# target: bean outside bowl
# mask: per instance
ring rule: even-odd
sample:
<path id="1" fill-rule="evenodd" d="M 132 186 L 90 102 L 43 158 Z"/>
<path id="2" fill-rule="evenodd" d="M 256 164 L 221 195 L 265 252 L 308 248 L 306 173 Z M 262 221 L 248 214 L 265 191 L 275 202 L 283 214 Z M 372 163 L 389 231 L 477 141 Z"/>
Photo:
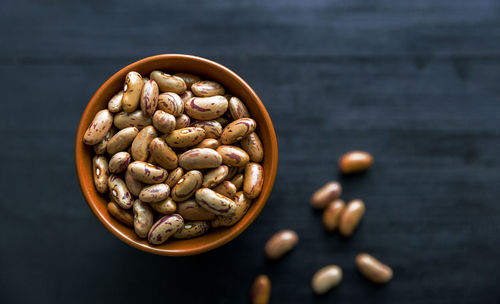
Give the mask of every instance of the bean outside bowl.
<path id="1" fill-rule="evenodd" d="M 183 256 L 199 254 L 214 249 L 227 243 L 243 232 L 257 217 L 265 205 L 273 187 L 277 170 L 278 156 L 276 136 L 272 122 L 261 100 L 246 82 L 236 74 L 227 68 L 215 62 L 202 58 L 193 56 L 176 54 L 164 54 L 146 58 L 133 63 L 120 70 L 105 82 L 97 91 L 88 104 L 80 120 L 76 136 L 75 149 L 75 161 L 78 180 L 83 194 L 90 208 L 102 224 L 117 237 L 126 243 L 134 247 L 154 254 L 174 256 Z M 181 240 L 170 239 L 162 245 L 150 245 L 146 240 L 139 238 L 132 229 L 120 223 L 108 213 L 106 206 L 108 202 L 107 196 L 101 195 L 94 187 L 91 161 L 94 153 L 92 147 L 85 145 L 82 141 L 84 133 L 98 111 L 107 108 L 108 101 L 116 92 L 122 89 L 126 74 L 131 71 L 136 71 L 145 76 L 157 69 L 169 73 L 184 72 L 198 75 L 205 79 L 213 80 L 222 84 L 229 93 L 240 98 L 246 105 L 252 116 L 257 121 L 257 132 L 261 139 L 264 147 L 264 159 L 262 164 L 264 169 L 264 182 L 262 191 L 259 197 L 253 200 L 251 207 L 242 219 L 232 227 L 212 229 L 208 234 L 193 239 Z"/>

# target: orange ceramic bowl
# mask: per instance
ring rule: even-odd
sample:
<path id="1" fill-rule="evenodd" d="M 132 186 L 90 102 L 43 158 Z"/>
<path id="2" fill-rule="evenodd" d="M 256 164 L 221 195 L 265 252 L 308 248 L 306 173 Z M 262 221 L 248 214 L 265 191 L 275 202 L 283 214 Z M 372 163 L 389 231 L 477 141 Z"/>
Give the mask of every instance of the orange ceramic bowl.
<path id="1" fill-rule="evenodd" d="M 81 189 L 89 207 L 106 228 L 123 241 L 132 246 L 145 251 L 162 255 L 180 256 L 193 255 L 208 251 L 218 247 L 232 240 L 244 231 L 256 218 L 266 203 L 274 184 L 278 161 L 277 140 L 272 122 L 260 99 L 247 83 L 236 74 L 227 68 L 215 62 L 202 58 L 193 56 L 176 54 L 165 54 L 146 58 L 133 63 L 120 70 L 105 82 L 97 91 L 86 107 L 79 124 L 76 136 L 75 151 L 75 158 L 77 174 Z M 107 212 L 106 206 L 108 201 L 107 197 L 98 193 L 94 187 L 91 160 L 93 156 L 93 149 L 82 142 L 84 133 L 98 111 L 107 108 L 107 104 L 110 98 L 122 88 L 126 74 L 131 71 L 136 71 L 145 76 L 155 69 L 163 70 L 168 73 L 181 72 L 191 73 L 221 83 L 228 92 L 240 98 L 247 106 L 252 116 L 257 122 L 257 131 L 264 145 L 264 158 L 263 162 L 264 174 L 264 180 L 263 189 L 259 197 L 253 201 L 251 207 L 246 214 L 238 223 L 231 227 L 214 229 L 207 234 L 196 238 L 185 240 L 177 240 L 171 239 L 159 246 L 150 245 L 146 240 L 140 238 L 134 233 L 133 228 L 127 227 L 116 220 Z"/>

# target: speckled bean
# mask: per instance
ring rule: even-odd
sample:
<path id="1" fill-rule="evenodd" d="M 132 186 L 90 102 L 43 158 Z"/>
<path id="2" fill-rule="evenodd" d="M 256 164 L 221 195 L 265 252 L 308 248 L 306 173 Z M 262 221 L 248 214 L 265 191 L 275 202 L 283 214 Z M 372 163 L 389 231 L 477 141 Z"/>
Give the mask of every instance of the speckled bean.
<path id="1" fill-rule="evenodd" d="M 365 205 L 363 201 L 359 199 L 354 199 L 349 202 L 344 208 L 340 217 L 339 227 L 339 231 L 342 236 L 347 237 L 351 236 L 361 220 L 364 214 L 365 210 Z"/>
<path id="2" fill-rule="evenodd" d="M 133 226 L 134 224 L 134 219 L 133 214 L 129 210 L 125 210 L 119 206 L 119 205 L 114 202 L 109 202 L 107 205 L 107 209 L 110 214 L 116 219 L 122 223 L 128 226 Z"/>
<path id="3" fill-rule="evenodd" d="M 107 150 L 108 154 L 112 155 L 118 152 L 125 150 L 132 142 L 139 132 L 139 130 L 135 127 L 129 127 L 122 130 L 117 133 L 111 138 L 107 144 Z"/>
<path id="4" fill-rule="evenodd" d="M 209 97 L 217 95 L 224 95 L 225 91 L 224 87 L 218 83 L 213 81 L 205 80 L 201 81 L 199 81 L 191 85 L 191 90 L 196 96 L 205 97 Z"/>
<path id="5" fill-rule="evenodd" d="M 341 199 L 335 199 L 334 201 L 330 202 L 326 208 L 324 209 L 322 217 L 323 223 L 323 225 L 326 231 L 331 232 L 335 231 L 339 225 L 340 219 L 341 214 L 345 206 L 345 202 Z"/>
<path id="6" fill-rule="evenodd" d="M 177 155 L 165 142 L 162 138 L 155 138 L 150 142 L 149 149 L 154 161 L 160 166 L 164 168 L 169 170 L 177 168 L 178 164 L 178 159 Z"/>
<path id="7" fill-rule="evenodd" d="M 110 160 L 109 163 L 109 171 L 114 174 L 122 172 L 127 169 L 127 168 L 131 161 L 131 157 L 129 153 L 125 152 L 119 152 L 115 154 L 114 154 Z"/>
<path id="8" fill-rule="evenodd" d="M 187 73 L 176 73 L 173 75 L 182 78 L 186 84 L 188 90 L 189 89 L 190 89 L 194 83 L 198 82 L 202 80 L 199 76 Z"/>
<path id="9" fill-rule="evenodd" d="M 151 208 L 152 208 L 156 211 L 163 214 L 170 214 L 174 213 L 177 209 L 177 206 L 175 202 L 171 197 L 169 197 L 164 200 L 156 203 L 150 203 Z"/>
<path id="10" fill-rule="evenodd" d="M 251 117 L 249 112 L 247 108 L 243 102 L 238 98 L 233 96 L 229 100 L 228 108 L 230 113 L 233 120 L 237 120 L 241 118 L 249 118 Z"/>
<path id="11" fill-rule="evenodd" d="M 124 178 L 128 189 L 133 195 L 138 196 L 140 192 L 144 186 L 144 184 L 137 180 L 130 174 L 130 171 L 127 167 Z"/>
<path id="12" fill-rule="evenodd" d="M 150 79 L 154 80 L 158 84 L 159 88 L 162 92 L 173 92 L 177 94 L 182 94 L 187 88 L 185 81 L 180 77 L 172 75 L 167 74 L 161 71 L 155 70 L 150 73 Z"/>
<path id="13" fill-rule="evenodd" d="M 153 126 L 147 126 L 140 131 L 135 138 L 132 143 L 131 154 L 135 161 L 147 161 L 149 154 L 149 144 L 154 138 L 158 136 L 158 134 Z"/>
<path id="14" fill-rule="evenodd" d="M 229 119 L 223 116 L 216 118 L 215 121 L 219 122 L 221 125 L 223 129 L 229 122 Z"/>
<path id="15" fill-rule="evenodd" d="M 152 165 L 148 163 L 140 161 L 134 161 L 129 165 L 128 169 L 133 178 L 141 182 L 148 184 L 154 184 L 163 182 L 167 177 L 168 174 L 166 170 L 160 167 Z"/>
<path id="16" fill-rule="evenodd" d="M 113 113 L 117 113 L 121 111 L 122 111 L 122 106 L 123 90 L 121 90 L 117 93 L 109 100 L 108 105 L 108 110 Z"/>
<path id="17" fill-rule="evenodd" d="M 185 222 L 183 228 L 179 231 L 173 235 L 173 238 L 180 239 L 188 239 L 196 237 L 205 234 L 210 228 L 210 223 L 205 221 L 191 221 L 189 222 Z"/>
<path id="18" fill-rule="evenodd" d="M 219 167 L 222 163 L 222 158 L 220 154 L 215 150 L 207 148 L 196 148 L 187 151 L 179 156 L 179 166 L 187 170 L 195 169 L 199 169 L 214 168 Z"/>
<path id="19" fill-rule="evenodd" d="M 184 108 L 184 104 L 182 100 L 179 95 L 175 94 L 177 93 L 167 92 L 169 93 L 163 93 L 159 95 L 158 105 L 158 109 L 166 112 L 173 115 L 173 116 L 178 117 L 182 114 L 183 114 Z"/>
<path id="20" fill-rule="evenodd" d="M 185 92 L 179 95 L 179 96 L 183 102 L 184 104 L 192 98 L 194 97 L 194 95 L 191 91 L 187 90 Z"/>
<path id="21" fill-rule="evenodd" d="M 195 196 L 196 201 L 200 206 L 208 211 L 213 213 L 217 215 L 229 216 L 233 216 L 236 211 L 236 203 L 232 200 L 208 188 L 201 188 L 196 191 Z"/>
<path id="22" fill-rule="evenodd" d="M 245 168 L 243 188 L 245 195 L 249 198 L 253 199 L 257 197 L 261 193 L 264 179 L 264 171 L 263 167 L 259 164 L 255 163 L 249 163 Z"/>
<path id="23" fill-rule="evenodd" d="M 209 221 L 215 219 L 216 215 L 202 208 L 194 199 L 190 199 L 185 201 L 178 204 L 178 212 L 183 218 L 187 220 L 202 221 Z"/>
<path id="24" fill-rule="evenodd" d="M 92 161 L 93 167 L 93 176 L 94 184 L 98 192 L 102 193 L 106 193 L 108 189 L 108 185 L 109 169 L 107 158 L 103 156 L 94 156 Z"/>
<path id="25" fill-rule="evenodd" d="M 184 174 L 184 170 L 180 167 L 178 167 L 176 168 L 170 172 L 166 180 L 165 181 L 166 184 L 172 189 L 182 177 Z"/>
<path id="26" fill-rule="evenodd" d="M 159 90 L 158 86 L 154 80 L 148 80 L 144 85 L 142 89 L 141 97 L 140 102 L 141 109 L 146 117 L 152 116 L 155 112 L 158 105 L 159 95 Z"/>
<path id="27" fill-rule="evenodd" d="M 154 113 L 152 122 L 154 127 L 160 132 L 167 134 L 171 133 L 176 127 L 176 120 L 174 116 L 173 115 L 161 110 L 158 110 Z"/>
<path id="28" fill-rule="evenodd" d="M 332 201 L 340 196 L 342 192 L 342 188 L 340 184 L 336 181 L 332 181 L 327 183 L 315 192 L 310 199 L 310 203 L 313 208 L 318 209 L 323 209 Z"/>
<path id="29" fill-rule="evenodd" d="M 216 186 L 212 188 L 212 190 L 218 193 L 231 199 L 234 199 L 235 196 L 237 191 L 235 186 L 232 182 L 228 181 L 223 181 L 223 182 Z"/>
<path id="30" fill-rule="evenodd" d="M 147 186 L 142 189 L 139 195 L 139 199 L 144 202 L 148 203 L 152 203 L 159 202 L 164 200 L 169 196 L 170 192 L 170 188 L 167 184 L 159 183 L 161 184 L 156 184 Z"/>
<path id="31" fill-rule="evenodd" d="M 115 127 L 119 129 L 123 129 L 129 127 L 135 127 L 140 130 L 146 126 L 151 125 L 152 121 L 151 117 L 146 117 L 141 110 L 137 110 L 131 113 L 121 112 L 117 113 L 114 117 L 114 123 Z"/>
<path id="32" fill-rule="evenodd" d="M 189 116 L 185 114 L 183 114 L 176 118 L 176 124 L 175 129 L 181 129 L 186 128 L 190 126 L 190 121 L 191 121 Z"/>
<path id="33" fill-rule="evenodd" d="M 192 118 L 200 120 L 213 120 L 223 115 L 226 111 L 228 106 L 228 102 L 226 98 L 222 96 L 214 96 L 210 97 L 195 97 L 191 99 L 185 103 L 185 112 Z"/>
<path id="34" fill-rule="evenodd" d="M 227 166 L 223 165 L 216 168 L 210 170 L 205 173 L 203 177 L 203 181 L 201 186 L 209 188 L 213 187 L 217 185 L 223 181 L 227 175 L 229 170 Z"/>
<path id="35" fill-rule="evenodd" d="M 195 192 L 195 191 L 199 189 L 202 183 L 203 177 L 202 173 L 197 170 L 191 170 L 186 173 L 177 183 L 172 190 L 171 195 L 174 201 L 179 202 L 184 201 L 190 198 Z"/>
<path id="36" fill-rule="evenodd" d="M 228 166 L 229 170 L 229 172 L 225 179 L 226 180 L 230 180 L 238 174 L 239 174 L 239 170 L 242 168 L 244 171 L 244 167 L 236 167 Z"/>
<path id="37" fill-rule="evenodd" d="M 261 162 L 263 158 L 264 154 L 263 146 L 261 141 L 258 135 L 254 132 L 252 132 L 252 133 L 242 139 L 240 143 L 243 150 L 245 150 L 249 156 L 251 161 L 256 162 Z"/>
<path id="38" fill-rule="evenodd" d="M 222 158 L 222 163 L 229 166 L 236 167 L 243 167 L 247 165 L 250 159 L 248 154 L 242 149 L 238 147 L 230 145 L 221 145 L 215 150 L 220 154 Z"/>
<path id="39" fill-rule="evenodd" d="M 205 137 L 205 132 L 202 128 L 188 127 L 186 128 L 178 129 L 163 137 L 167 144 L 172 147 L 179 148 L 189 147 L 197 144 L 202 141 Z"/>
<path id="40" fill-rule="evenodd" d="M 209 120 L 207 121 L 198 121 L 191 124 L 191 127 L 197 127 L 201 128 L 205 130 L 205 137 L 208 138 L 212 138 L 216 139 L 220 137 L 222 133 L 222 127 L 219 122 L 218 122 L 214 120 Z"/>
<path id="41" fill-rule="evenodd" d="M 112 126 L 102 141 L 97 144 L 93 146 L 93 149 L 96 154 L 103 154 L 107 152 L 107 145 L 109 141 L 115 134 L 115 130 Z"/>
<path id="42" fill-rule="evenodd" d="M 130 209 L 132 206 L 134 200 L 125 183 L 121 178 L 116 175 L 110 175 L 108 179 L 108 184 L 109 190 L 113 199 L 121 208 L 126 209 Z"/>
<path id="43" fill-rule="evenodd" d="M 369 153 L 362 151 L 352 151 L 345 154 L 340 158 L 339 163 L 339 167 L 341 172 L 345 174 L 359 173 L 366 170 L 372 166 L 373 162 L 373 157 Z"/>
<path id="44" fill-rule="evenodd" d="M 193 147 L 196 148 L 205 148 L 216 149 L 220 146 L 220 142 L 216 139 L 211 138 L 207 138 L 205 139 L 195 146 Z"/>
<path id="45" fill-rule="evenodd" d="M 96 113 L 95 117 L 87 129 L 83 137 L 83 143 L 89 145 L 93 145 L 97 144 L 103 140 L 110 129 L 113 123 L 113 115 L 109 110 L 105 109 Z"/>
<path id="46" fill-rule="evenodd" d="M 154 215 L 152 209 L 145 203 L 138 199 L 133 203 L 134 223 L 134 229 L 136 234 L 141 238 L 146 238 L 153 224 L 154 219 Z"/>
<path id="47" fill-rule="evenodd" d="M 244 179 L 244 175 L 242 174 L 238 174 L 230 180 L 234 185 L 235 186 L 237 191 L 241 189 L 243 185 Z"/>
<path id="48" fill-rule="evenodd" d="M 221 135 L 220 139 L 223 144 L 231 144 L 236 142 L 251 134 L 256 129 L 256 123 L 253 119 L 249 118 L 241 118 L 234 121 L 227 125 L 224 129 Z"/>
<path id="49" fill-rule="evenodd" d="M 251 204 L 252 200 L 247 198 L 246 197 L 243 192 L 239 191 L 241 192 L 236 193 L 234 200 L 236 205 L 236 210 L 234 216 L 219 216 L 214 220 L 212 222 L 212 227 L 216 228 L 222 226 L 231 226 L 235 224 L 242 219 L 248 210 Z"/>
<path id="50" fill-rule="evenodd" d="M 265 246 L 265 250 L 266 256 L 270 259 L 278 259 L 280 258 L 290 251 L 297 245 L 299 238 L 296 232 L 292 230 L 283 230 L 278 232 L 271 237 L 267 242 Z"/>
<path id="51" fill-rule="evenodd" d="M 122 107 L 124 112 L 130 113 L 136 110 L 139 104 L 141 93 L 144 83 L 140 74 L 132 71 L 127 74 L 123 90 L 124 91 L 122 101 Z"/>
<path id="52" fill-rule="evenodd" d="M 184 225 L 184 221 L 182 217 L 178 214 L 173 214 L 171 215 L 167 215 L 159 219 L 151 228 L 148 234 L 148 241 L 150 244 L 157 245 L 164 243 L 170 237 L 182 229 Z"/>
<path id="53" fill-rule="evenodd" d="M 361 253 L 356 256 L 356 263 L 357 267 L 361 274 L 371 281 L 375 283 L 381 284 L 386 283 L 392 279 L 393 275 L 393 271 L 388 265 L 384 264 L 372 256 L 366 253 Z"/>
<path id="54" fill-rule="evenodd" d="M 314 275 L 312 279 L 311 285 L 313 290 L 316 294 L 320 295 L 324 294 L 333 288 L 340 284 L 343 275 L 342 270 L 339 266 L 335 265 L 328 265 L 318 270 Z"/>

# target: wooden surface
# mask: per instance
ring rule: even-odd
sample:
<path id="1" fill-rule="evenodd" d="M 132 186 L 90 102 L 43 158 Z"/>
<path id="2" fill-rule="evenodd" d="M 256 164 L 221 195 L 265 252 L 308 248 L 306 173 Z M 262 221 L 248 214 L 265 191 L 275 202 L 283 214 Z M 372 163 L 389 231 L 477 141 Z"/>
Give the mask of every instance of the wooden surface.
<path id="1" fill-rule="evenodd" d="M 2 240 L 0 244 L 0 303 L 81 303 L 100 302 L 245 303 L 253 278 L 263 272 L 272 277 L 272 303 L 495 303 L 500 301 L 500 156 L 500 99 L 500 2 L 489 0 L 465 1 L 450 0 L 390 1 L 343 0 L 339 1 L 151 1 L 146 4 L 136 1 L 45 1 L 24 0 L 0 2 L 0 85 L 2 90 L 0 204 Z M 177 258 L 156 256 L 133 249 L 112 236 L 93 216 L 82 197 L 75 175 L 73 154 L 74 137 L 81 112 L 97 88 L 118 69 L 138 59 L 158 53 L 184 53 L 206 57 L 227 66 L 244 78 L 261 97 L 275 124 L 279 146 L 279 169 L 274 191 L 262 214 L 246 232 L 224 247 L 200 256 Z M 323 233 L 319 214 L 310 209 L 308 201 L 312 192 L 331 178 L 343 182 L 345 199 L 362 198 L 367 204 L 366 216 L 355 234 L 350 240 Z M 395 280 L 381 288 L 364 280 L 353 267 L 356 253 L 368 251 L 393 267 Z M 297 230 L 301 242 L 294 252 L 278 262 L 265 261 L 262 250 L 267 238 L 283 227 Z M 338 177 L 336 161 L 343 152 L 354 149 L 367 150 L 375 156 L 375 165 L 367 174 L 350 178 Z M 337 264 L 344 269 L 344 280 L 337 289 L 322 297 L 313 296 L 309 283 L 314 272 L 326 264 Z"/>

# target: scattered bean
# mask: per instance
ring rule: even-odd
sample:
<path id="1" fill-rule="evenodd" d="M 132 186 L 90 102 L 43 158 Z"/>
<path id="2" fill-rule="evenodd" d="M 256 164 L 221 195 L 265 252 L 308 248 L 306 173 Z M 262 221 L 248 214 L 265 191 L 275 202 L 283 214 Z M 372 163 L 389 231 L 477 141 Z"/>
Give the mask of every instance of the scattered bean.
<path id="1" fill-rule="evenodd" d="M 341 214 L 344 209 L 345 205 L 345 202 L 341 199 L 335 199 L 334 201 L 330 202 L 326 208 L 324 209 L 322 218 L 323 220 L 323 225 L 326 231 L 331 232 L 335 231 L 339 225 L 340 219 Z"/>
<path id="2" fill-rule="evenodd" d="M 341 172 L 345 174 L 358 173 L 366 170 L 372 166 L 373 162 L 373 157 L 369 153 L 361 151 L 352 151 L 345 154 L 340 158 L 339 163 L 339 167 Z"/>
<path id="3" fill-rule="evenodd" d="M 266 244 L 265 249 L 266 256 L 270 259 L 279 259 L 294 248 L 298 243 L 299 238 L 296 232 L 292 230 L 283 230 L 278 232 L 271 237 Z"/>
<path id="4" fill-rule="evenodd" d="M 339 231 L 342 236 L 347 237 L 351 236 L 361 220 L 364 214 L 365 210 L 365 205 L 362 200 L 356 199 L 350 201 L 344 208 L 340 217 L 339 227 Z"/>
<path id="5" fill-rule="evenodd" d="M 251 303 L 254 304 L 265 304 L 269 303 L 270 296 L 271 292 L 271 282 L 268 276 L 266 275 L 259 275 L 255 280 L 252 286 L 251 291 Z"/>
<path id="6" fill-rule="evenodd" d="M 357 267 L 361 274 L 371 281 L 375 283 L 381 284 L 386 283 L 391 280 L 393 276 L 393 272 L 391 268 L 385 264 L 384 264 L 372 256 L 366 253 L 361 253 L 356 256 L 356 263 Z"/>
<path id="7" fill-rule="evenodd" d="M 343 276 L 342 270 L 339 266 L 335 265 L 328 265 L 318 270 L 314 275 L 311 283 L 313 291 L 317 294 L 320 295 L 324 294 L 333 288 L 340 284 Z"/>
<path id="8" fill-rule="evenodd" d="M 326 184 L 315 192 L 311 198 L 310 202 L 313 208 L 318 209 L 322 209 L 326 208 L 327 204 L 340 196 L 342 191 L 341 185 L 335 181 L 331 181 Z"/>

